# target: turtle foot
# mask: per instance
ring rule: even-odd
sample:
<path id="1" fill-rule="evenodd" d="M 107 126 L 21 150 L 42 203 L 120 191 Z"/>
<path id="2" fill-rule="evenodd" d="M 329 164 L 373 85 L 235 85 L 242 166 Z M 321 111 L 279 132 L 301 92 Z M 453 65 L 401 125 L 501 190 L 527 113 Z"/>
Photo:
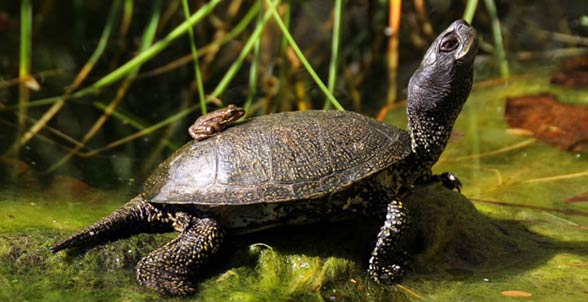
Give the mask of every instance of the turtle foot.
<path id="1" fill-rule="evenodd" d="M 399 282 L 403 279 L 406 274 L 405 268 L 408 264 L 407 260 L 396 259 L 401 261 L 398 263 L 382 266 L 374 265 L 374 263 L 370 263 L 368 271 L 369 278 L 377 283 L 382 284 L 394 284 Z"/>
<path id="2" fill-rule="evenodd" d="M 194 281 L 200 268 L 219 248 L 223 235 L 219 226 L 214 220 L 206 218 L 202 219 L 196 218 L 184 213 L 177 213 L 175 219 L 175 227 L 182 232 L 176 239 L 146 256 L 138 263 L 136 272 L 138 282 L 146 287 L 157 291 L 163 294 L 176 295 L 188 295 L 196 292 Z"/>
<path id="3" fill-rule="evenodd" d="M 456 190 L 461 193 L 462 184 L 460 180 L 453 173 L 449 172 L 444 172 L 444 173 L 423 177 L 416 182 L 423 184 L 429 184 L 435 182 L 441 182 L 444 186 L 450 190 Z"/>
<path id="4" fill-rule="evenodd" d="M 453 173 L 449 172 L 445 172 L 436 176 L 438 179 L 444 186 L 450 190 L 456 190 L 461 193 L 462 184 L 460 180 Z"/>
<path id="5" fill-rule="evenodd" d="M 140 284 L 148 288 L 156 291 L 162 294 L 173 295 L 188 295 L 192 294 L 196 291 L 194 284 L 189 280 L 194 279 L 186 271 L 178 268 L 170 267 L 162 267 L 162 263 L 153 260 L 153 258 L 148 256 L 142 259 L 137 266 L 137 279 Z"/>

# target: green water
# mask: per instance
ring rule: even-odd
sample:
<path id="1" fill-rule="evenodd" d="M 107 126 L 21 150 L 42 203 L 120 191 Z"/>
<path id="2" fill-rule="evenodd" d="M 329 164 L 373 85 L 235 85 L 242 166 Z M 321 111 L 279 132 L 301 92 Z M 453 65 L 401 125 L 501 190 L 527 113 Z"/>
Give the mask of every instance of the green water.
<path id="1" fill-rule="evenodd" d="M 588 93 L 567 91 L 549 86 L 547 78 L 536 76 L 528 79 L 474 90 L 455 127 L 455 135 L 435 169 L 439 172 L 450 170 L 459 176 L 464 186 L 463 195 L 445 190 L 436 185 L 417 189 L 407 201 L 414 216 L 416 231 L 427 244 L 415 254 L 414 270 L 400 287 L 376 285 L 366 280 L 364 270 L 371 239 L 364 235 L 374 227 L 358 225 L 353 222 L 338 225 L 305 227 L 271 231 L 231 241 L 203 275 L 198 294 L 185 298 L 162 297 L 137 285 L 134 276 L 134 265 L 143 255 L 170 240 L 174 235 L 142 235 L 96 248 L 82 255 L 51 254 L 48 249 L 54 242 L 105 215 L 129 199 L 131 192 L 97 192 L 95 196 L 76 197 L 50 196 L 46 194 L 15 191 L 1 192 L 0 202 L 0 301 L 169 301 L 184 300 L 207 301 L 554 301 L 588 301 L 588 202 L 564 203 L 565 199 L 588 191 L 588 153 L 574 154 L 507 132 L 503 116 L 505 97 L 551 91 L 562 100 L 588 104 Z M 398 125 L 405 125 L 404 108 L 398 108 L 388 119 Z M 533 296 L 523 298 L 506 297 L 500 293 L 507 290 L 527 292 Z M 491 204 L 483 201 L 501 202 L 512 206 Z M 561 210 L 575 210 L 576 214 L 565 214 Z"/>

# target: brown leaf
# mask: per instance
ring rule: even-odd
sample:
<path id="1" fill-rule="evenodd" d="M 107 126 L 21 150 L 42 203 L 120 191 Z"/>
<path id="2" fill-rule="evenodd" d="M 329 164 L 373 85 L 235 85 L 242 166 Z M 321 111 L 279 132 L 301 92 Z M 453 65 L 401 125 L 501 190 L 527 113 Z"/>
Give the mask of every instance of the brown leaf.
<path id="1" fill-rule="evenodd" d="M 509 290 L 505 291 L 501 291 L 501 294 L 505 296 L 512 297 L 531 297 L 532 295 L 531 293 L 523 291 Z"/>
<path id="2" fill-rule="evenodd" d="M 553 74 L 551 79 L 551 83 L 557 84 L 568 87 L 579 88 L 588 88 L 588 57 L 582 56 L 584 57 L 579 57 L 573 58 L 562 63 L 557 71 Z"/>
<path id="3" fill-rule="evenodd" d="M 570 197 L 566 199 L 565 198 L 565 203 L 585 202 L 588 202 L 588 192 L 584 192 L 586 193 L 581 193 Z"/>
<path id="4" fill-rule="evenodd" d="M 532 132 L 534 137 L 547 143 L 569 151 L 578 152 L 584 150 L 588 147 L 588 106 L 560 103 L 552 94 L 540 94 L 540 95 L 516 97 L 517 98 L 507 98 L 505 114 L 505 119 L 511 128 L 528 130 Z"/>

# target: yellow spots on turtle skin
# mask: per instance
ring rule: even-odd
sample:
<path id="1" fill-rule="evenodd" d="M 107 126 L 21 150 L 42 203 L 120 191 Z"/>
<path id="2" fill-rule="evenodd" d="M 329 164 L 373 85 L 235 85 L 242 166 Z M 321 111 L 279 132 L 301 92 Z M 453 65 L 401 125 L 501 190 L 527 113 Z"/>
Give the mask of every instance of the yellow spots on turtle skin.
<path id="1" fill-rule="evenodd" d="M 391 283 L 402 278 L 405 273 L 404 267 L 408 264 L 406 252 L 400 246 L 409 224 L 408 212 L 400 200 L 393 200 L 388 204 L 385 221 L 378 234 L 376 244 L 369 261 L 368 270 L 370 278 L 377 282 Z"/>

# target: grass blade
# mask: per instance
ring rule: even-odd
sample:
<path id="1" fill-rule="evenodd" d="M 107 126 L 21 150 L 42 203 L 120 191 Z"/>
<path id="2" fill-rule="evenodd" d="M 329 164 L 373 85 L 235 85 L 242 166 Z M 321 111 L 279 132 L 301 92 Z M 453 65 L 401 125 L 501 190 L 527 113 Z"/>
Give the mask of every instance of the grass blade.
<path id="1" fill-rule="evenodd" d="M 495 45 L 494 49 L 497 60 L 499 61 L 500 71 L 503 78 L 507 78 L 510 74 L 508 62 L 506 58 L 506 54 L 503 42 L 500 21 L 498 17 L 494 0 L 485 0 L 486 7 L 491 19 L 492 30 L 494 39 Z"/>
<path id="2" fill-rule="evenodd" d="M 32 26 L 32 5 L 30 0 L 23 0 L 21 3 L 21 18 L 20 23 L 21 27 L 20 34 L 19 84 L 19 104 L 17 122 L 17 127 L 19 136 L 24 133 L 26 127 L 27 115 L 28 112 L 27 107 L 29 100 L 29 88 L 26 86 L 30 76 L 31 62 Z M 18 142 L 14 145 L 18 147 L 10 151 L 16 156 L 20 150 Z"/>
<path id="3" fill-rule="evenodd" d="M 188 34 L 190 41 L 190 46 L 194 64 L 195 74 L 195 78 L 196 80 L 199 99 L 201 110 L 201 114 L 204 115 L 207 113 L 205 94 L 204 96 L 204 90 L 201 73 L 199 65 L 198 53 L 196 45 L 192 25 L 188 29 Z M 190 16 L 190 12 L 189 5 L 187 0 L 182 0 L 183 8 L 186 20 L 188 20 Z"/>
<path id="4" fill-rule="evenodd" d="M 249 79 L 249 89 L 247 98 L 244 107 L 246 113 L 248 113 L 254 98 L 256 94 L 259 65 L 260 56 L 261 36 L 255 43 L 253 52 L 254 52 L 253 56 L 253 60 L 250 68 Z M 258 13 L 258 24 L 263 22 L 263 15 L 261 9 Z M 258 0 L 257 2 L 260 8 L 262 4 L 262 0 Z"/>
<path id="5" fill-rule="evenodd" d="M 273 6 L 268 11 L 272 14 L 275 21 L 277 23 L 288 42 L 306 69 L 319 87 L 336 109 L 341 110 L 345 110 L 338 101 L 334 97 L 329 91 L 318 75 L 316 73 L 298 46 L 293 37 L 292 37 L 283 21 Z M 270 3 L 269 0 L 266 0 L 266 2 Z"/>
<path id="6" fill-rule="evenodd" d="M 270 7 L 263 17 L 260 23 L 257 24 L 256 28 L 247 41 L 235 62 L 231 66 L 225 75 L 221 80 L 215 89 L 211 94 L 211 97 L 218 98 L 226 89 L 231 81 L 235 76 L 248 54 L 250 53 L 256 42 L 256 41 L 260 39 L 263 29 L 271 16 L 271 12 L 275 10 L 275 7 L 279 4 L 280 0 L 276 0 L 272 3 L 269 3 Z"/>
<path id="7" fill-rule="evenodd" d="M 340 34 L 342 14 L 342 0 L 335 0 L 333 15 L 333 30 L 331 48 L 331 56 L 329 66 L 328 89 L 333 95 L 335 87 L 337 78 L 338 67 L 338 60 L 340 41 Z M 324 109 L 328 109 L 331 107 L 331 103 L 327 100 L 326 100 L 324 105 Z"/>
<path id="8" fill-rule="evenodd" d="M 471 24 L 472 21 L 478 4 L 478 0 L 468 0 L 467 3 L 464 13 L 463 18 L 466 21 Z"/>
<path id="9" fill-rule="evenodd" d="M 79 87 L 90 73 L 102 55 L 109 39 L 113 27 L 116 22 L 116 17 L 118 14 L 120 6 L 120 1 L 118 0 L 113 2 L 107 21 L 95 50 L 89 59 L 74 79 L 73 83 L 69 86 L 64 95 L 57 100 L 43 115 L 20 139 L 12 148 L 12 149 L 16 150 L 25 144 L 39 132 L 61 109 L 73 91 Z"/>
<path id="10" fill-rule="evenodd" d="M 78 97 L 95 92 L 102 88 L 110 85 L 119 80 L 123 77 L 132 72 L 147 61 L 155 56 L 165 49 L 174 41 L 187 32 L 189 29 L 211 13 L 216 6 L 222 1 L 220 0 L 211 0 L 210 2 L 204 5 L 189 18 L 172 31 L 165 37 L 144 51 L 140 53 L 135 57 L 112 72 L 102 78 L 89 87 L 73 94 L 74 97 Z"/>
<path id="11" fill-rule="evenodd" d="M 114 99 L 111 102 L 106 108 L 103 113 L 88 131 L 81 141 L 81 144 L 84 145 L 92 139 L 112 114 L 123 99 L 127 91 L 137 74 L 141 65 L 142 64 L 137 64 L 128 74 L 124 81 L 119 88 Z M 141 52 L 148 50 L 154 39 L 160 15 L 161 5 L 161 0 L 155 2 L 150 21 L 145 30 L 142 39 L 142 43 L 140 49 Z M 81 146 L 77 146 L 71 151 L 45 171 L 45 173 L 51 172 L 62 166 L 65 163 L 81 149 Z"/>
<path id="12" fill-rule="evenodd" d="M 388 84 L 387 105 L 390 106 L 397 100 L 397 83 L 398 61 L 399 31 L 400 27 L 401 10 L 402 0 L 389 0 L 389 25 L 388 23 L 389 36 L 386 57 L 388 69 Z"/>

